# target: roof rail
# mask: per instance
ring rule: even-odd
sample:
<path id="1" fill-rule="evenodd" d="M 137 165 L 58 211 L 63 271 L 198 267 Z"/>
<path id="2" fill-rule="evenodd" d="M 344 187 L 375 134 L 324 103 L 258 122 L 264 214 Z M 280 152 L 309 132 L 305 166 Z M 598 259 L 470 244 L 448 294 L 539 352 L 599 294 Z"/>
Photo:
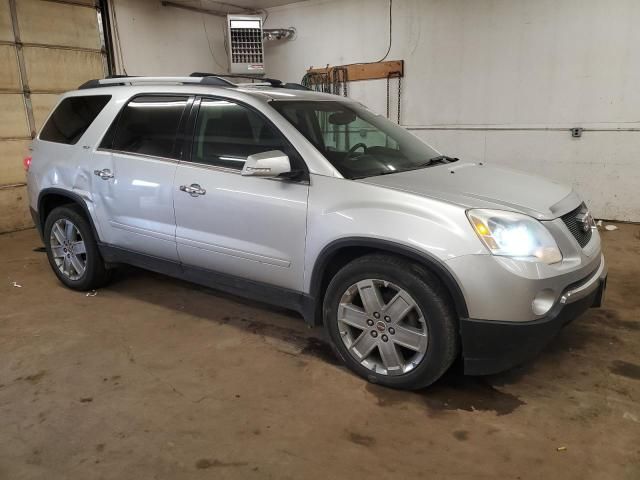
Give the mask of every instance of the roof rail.
<path id="1" fill-rule="evenodd" d="M 307 91 L 311 91 L 312 89 L 301 84 L 297 83 L 284 83 L 281 87 L 287 89 L 300 90 Z"/>
<path id="2" fill-rule="evenodd" d="M 302 90 L 311 90 L 307 87 L 296 83 L 284 83 L 278 79 L 254 77 L 243 75 L 212 74 L 208 73 L 194 72 L 188 77 L 153 77 L 117 75 L 107 77 L 103 79 L 94 79 L 86 82 L 78 87 L 79 90 L 111 86 L 141 84 L 188 84 L 227 87 L 233 87 L 270 86 L 276 88 L 280 88 Z M 234 83 L 226 79 L 233 78 L 257 80 L 257 83 Z"/>
<path id="3" fill-rule="evenodd" d="M 234 83 L 216 76 L 201 76 L 200 78 L 192 77 L 153 77 L 131 76 L 115 76 L 102 79 L 89 80 L 77 88 L 84 89 L 123 85 L 129 85 L 145 83 L 150 83 L 161 84 L 166 83 L 191 84 L 226 87 L 237 87 Z"/>
<path id="4" fill-rule="evenodd" d="M 268 82 L 241 82 L 234 84 L 238 87 L 249 87 L 254 86 L 258 87 L 263 86 L 272 86 L 272 84 Z"/>
<path id="5" fill-rule="evenodd" d="M 277 79 L 252 76 L 248 75 L 228 74 L 221 74 L 201 72 L 194 72 L 190 74 L 190 77 L 212 77 L 212 76 L 224 79 L 225 78 L 231 78 L 246 79 L 255 80 L 259 83 L 267 83 L 271 86 L 276 87 L 282 85 L 282 81 Z"/>
<path id="6" fill-rule="evenodd" d="M 224 79 L 225 78 L 232 78 L 256 80 L 256 83 L 239 83 L 234 85 L 241 86 L 265 86 L 270 85 L 271 87 L 280 88 L 300 90 L 311 90 L 311 89 L 300 84 L 294 83 L 285 83 L 278 79 L 257 77 L 248 75 L 226 74 L 220 74 L 200 72 L 192 72 L 189 77 L 209 77 L 213 76 Z"/>

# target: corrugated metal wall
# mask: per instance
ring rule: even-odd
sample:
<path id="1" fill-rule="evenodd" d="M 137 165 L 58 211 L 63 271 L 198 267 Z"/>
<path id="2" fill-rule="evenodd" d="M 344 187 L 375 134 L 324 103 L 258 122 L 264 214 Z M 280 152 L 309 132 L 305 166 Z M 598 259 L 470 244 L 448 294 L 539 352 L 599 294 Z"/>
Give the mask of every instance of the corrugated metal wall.
<path id="1" fill-rule="evenodd" d="M 105 57 L 100 34 L 98 11 L 94 0 L 0 0 L 0 233 L 30 227 L 31 221 L 28 212 L 25 182 L 22 159 L 27 154 L 30 140 L 40 128 L 60 93 L 75 88 L 88 79 L 103 77 L 106 73 Z"/>

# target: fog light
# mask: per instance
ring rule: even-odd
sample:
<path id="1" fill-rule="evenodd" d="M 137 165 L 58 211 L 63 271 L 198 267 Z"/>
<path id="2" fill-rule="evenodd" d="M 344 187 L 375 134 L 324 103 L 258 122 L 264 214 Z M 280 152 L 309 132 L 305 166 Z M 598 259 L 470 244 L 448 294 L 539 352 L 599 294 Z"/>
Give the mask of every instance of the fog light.
<path id="1" fill-rule="evenodd" d="M 535 297 L 532 303 L 532 310 L 535 315 L 543 315 L 547 313 L 555 303 L 556 296 L 553 290 L 549 289 L 544 289 L 539 292 Z"/>

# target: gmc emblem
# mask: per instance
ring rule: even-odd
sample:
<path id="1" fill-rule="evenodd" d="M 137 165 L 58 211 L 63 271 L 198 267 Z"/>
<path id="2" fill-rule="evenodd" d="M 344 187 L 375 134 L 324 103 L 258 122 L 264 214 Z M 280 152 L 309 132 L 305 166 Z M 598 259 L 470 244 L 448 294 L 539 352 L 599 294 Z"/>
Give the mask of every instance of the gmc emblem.
<path id="1" fill-rule="evenodd" d="M 577 222 L 580 226 L 583 232 L 587 232 L 591 228 L 595 228 L 595 222 L 589 210 L 586 210 L 581 212 L 575 217 Z"/>

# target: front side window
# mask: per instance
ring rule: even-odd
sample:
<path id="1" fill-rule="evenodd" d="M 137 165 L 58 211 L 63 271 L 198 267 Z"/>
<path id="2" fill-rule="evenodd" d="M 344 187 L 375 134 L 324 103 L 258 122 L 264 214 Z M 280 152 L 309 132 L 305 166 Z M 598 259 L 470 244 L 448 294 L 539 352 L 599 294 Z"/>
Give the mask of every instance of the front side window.
<path id="1" fill-rule="evenodd" d="M 273 150 L 279 150 L 286 153 L 288 149 L 279 132 L 262 116 L 248 107 L 226 100 L 204 98 L 201 102 L 195 129 L 194 142 L 191 160 L 194 162 L 241 170 L 248 156 L 255 154 Z"/>
<path id="2" fill-rule="evenodd" d="M 120 151 L 169 158 L 178 158 L 178 154 L 175 149 L 177 134 L 181 118 L 189 97 L 177 96 L 140 96 L 130 101 L 122 111 L 115 126 L 115 130 L 108 132 L 101 147 Z"/>
<path id="3" fill-rule="evenodd" d="M 354 179 L 393 173 L 426 167 L 434 157 L 438 157 L 439 153 L 421 141 L 403 128 L 381 116 L 373 113 L 361 105 L 352 102 L 338 101 L 327 101 L 280 100 L 269 103 L 316 147 L 345 178 Z"/>
<path id="4" fill-rule="evenodd" d="M 40 134 L 40 140 L 66 144 L 76 144 L 82 136 L 112 97 L 109 95 L 96 95 L 94 96 L 87 96 L 69 97 L 62 100 L 45 124 Z"/>

